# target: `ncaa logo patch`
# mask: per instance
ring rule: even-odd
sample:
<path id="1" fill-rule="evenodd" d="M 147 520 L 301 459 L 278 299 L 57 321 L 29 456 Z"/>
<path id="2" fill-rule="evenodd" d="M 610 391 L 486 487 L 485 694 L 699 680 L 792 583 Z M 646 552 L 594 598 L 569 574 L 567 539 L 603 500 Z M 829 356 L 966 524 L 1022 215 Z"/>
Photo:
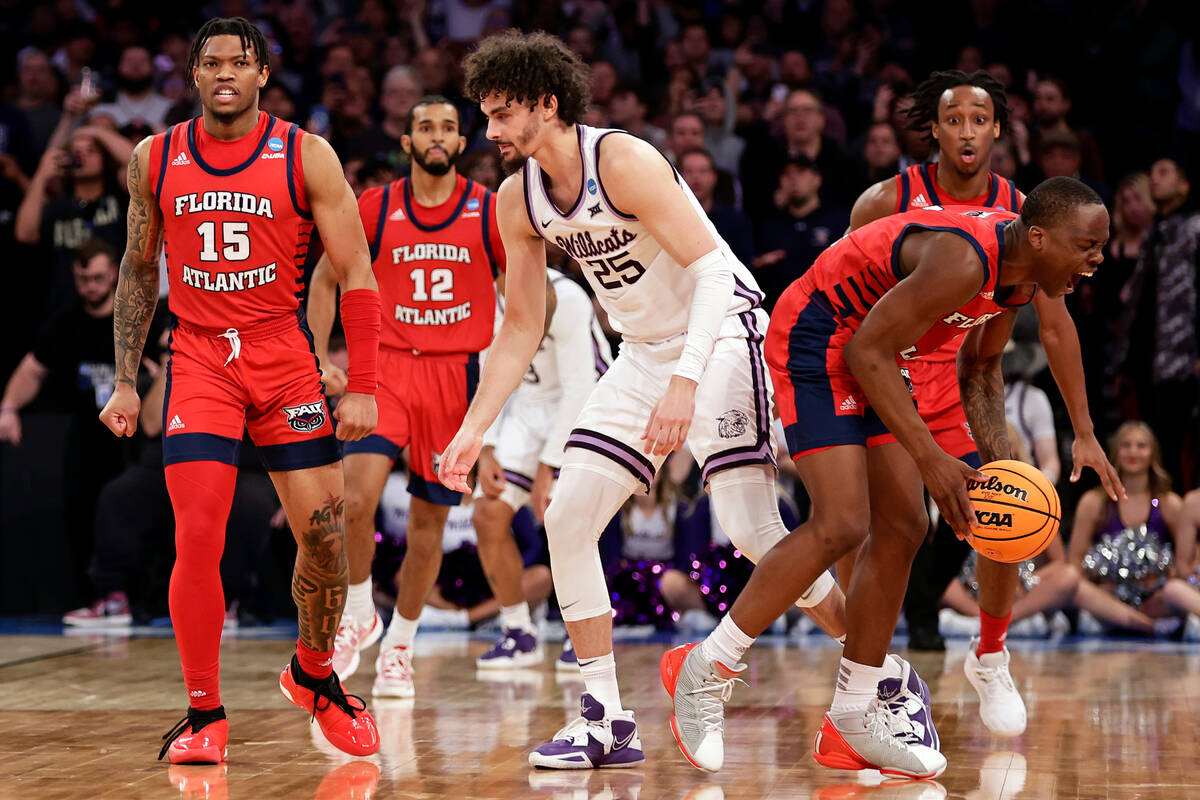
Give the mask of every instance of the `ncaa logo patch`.
<path id="1" fill-rule="evenodd" d="M 732 409 L 722 414 L 718 419 L 718 435 L 724 439 L 731 439 L 739 437 L 746 432 L 749 422 L 748 416 L 740 410 Z"/>
<path id="2" fill-rule="evenodd" d="M 587 189 L 589 194 L 596 194 L 597 190 L 597 182 L 593 179 L 589 179 L 587 183 Z"/>
<path id="3" fill-rule="evenodd" d="M 274 152 L 281 152 L 284 148 L 284 141 L 278 137 L 271 137 L 267 143 L 267 147 Z"/>
<path id="4" fill-rule="evenodd" d="M 466 209 L 469 211 L 474 211 L 478 209 L 480 205 L 478 198 L 470 198 L 466 204 Z"/>
<path id="5" fill-rule="evenodd" d="M 313 432 L 321 428 L 326 422 L 326 415 L 323 401 L 317 401 L 284 408 L 288 424 L 293 430 L 303 433 Z"/>

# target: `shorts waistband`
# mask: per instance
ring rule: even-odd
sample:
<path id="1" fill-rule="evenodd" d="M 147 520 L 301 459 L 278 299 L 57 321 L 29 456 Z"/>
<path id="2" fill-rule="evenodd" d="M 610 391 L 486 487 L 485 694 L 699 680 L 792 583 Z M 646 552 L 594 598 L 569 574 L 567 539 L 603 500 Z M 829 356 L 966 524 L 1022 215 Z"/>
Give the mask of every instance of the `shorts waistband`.
<path id="1" fill-rule="evenodd" d="M 294 315 L 288 315 L 249 326 L 244 328 L 236 328 L 232 326 L 222 329 L 210 328 L 182 321 L 179 322 L 177 327 L 185 332 L 212 338 L 221 338 L 232 328 L 235 330 L 242 341 L 253 341 L 276 337 L 287 332 L 300 329 L 298 318 Z"/>

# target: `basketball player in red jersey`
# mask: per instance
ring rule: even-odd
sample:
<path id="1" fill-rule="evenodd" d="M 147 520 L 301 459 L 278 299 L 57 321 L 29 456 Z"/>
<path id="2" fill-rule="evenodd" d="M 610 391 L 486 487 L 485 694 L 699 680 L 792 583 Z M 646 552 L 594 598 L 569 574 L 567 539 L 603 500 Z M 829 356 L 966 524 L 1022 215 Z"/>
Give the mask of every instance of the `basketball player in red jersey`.
<path id="1" fill-rule="evenodd" d="M 412 158 L 412 176 L 362 193 L 358 206 L 385 308 L 380 359 L 380 421 L 375 433 L 345 446 L 347 536 L 350 570 L 349 600 L 337 637 L 334 663 L 337 674 L 350 675 L 358 668 L 360 651 L 380 638 L 383 627 L 372 600 L 371 566 L 375 545 L 375 513 L 392 465 L 403 447 L 410 447 L 408 490 L 412 495 L 405 553 L 398 580 L 397 606 L 376 661 L 375 697 L 413 698 L 412 645 L 423 605 L 436 580 L 441 562 L 443 529 L 451 506 L 459 505 L 462 495 L 443 486 L 437 479 L 438 458 L 458 430 L 479 378 L 479 353 L 491 342 L 496 302 L 494 280 L 504 265 L 504 252 L 497 227 L 494 197 L 486 188 L 457 174 L 455 163 L 467 141 L 460 135 L 458 111 L 447 98 L 424 97 L 410 110 L 402 145 Z M 334 311 L 334 271 L 324 258 L 315 271 L 308 307 L 323 365 Z"/>
<path id="2" fill-rule="evenodd" d="M 865 191 L 852 209 L 851 231 L 887 215 L 929 206 L 975 206 L 1019 211 L 1024 198 L 1014 184 L 989 170 L 992 147 L 1008 116 L 1004 87 L 986 72 L 935 72 L 914 91 L 914 104 L 908 113 L 913 129 L 925 132 L 938 145 L 938 162 L 914 165 L 894 178 L 876 184 Z M 1018 581 L 1018 565 L 995 562 L 980 556 L 977 562 L 981 615 L 980 637 L 972 645 L 963 668 L 980 695 L 980 713 L 985 725 L 997 735 L 1016 736 L 1026 728 L 1026 709 L 1008 671 L 1009 655 L 1004 645 Z M 1124 489 L 1095 435 L 1088 408 L 1077 331 L 1063 299 L 1038 292 L 1032 300 L 1040 321 L 1039 332 L 1052 371 L 1066 402 L 1074 430 L 1072 482 L 1078 479 L 1084 466 L 1095 469 L 1113 500 Z M 908 364 L 919 413 L 943 451 L 976 467 L 982 464 L 959 397 L 956 358 L 963 336 L 953 337 L 934 353 Z M 936 601 L 959 570 L 970 548 L 942 522 L 939 538 L 916 558 L 907 606 L 911 637 L 921 637 L 930 626 L 936 635 Z M 854 557 L 852 553 L 840 563 L 838 572 L 848 586 Z"/>
<path id="3" fill-rule="evenodd" d="M 311 713 L 330 743 L 352 755 L 370 755 L 380 746 L 375 724 L 360 698 L 345 695 L 332 668 L 334 640 L 345 601 L 347 568 L 344 544 L 342 468 L 313 349 L 297 298 L 309 236 L 316 224 L 344 289 L 342 311 L 351 360 L 348 392 L 337 410 L 337 437 L 352 442 L 371 432 L 376 422 L 375 393 L 380 303 L 352 193 L 327 142 L 258 110 L 258 97 L 269 76 L 268 51 L 262 33 L 241 17 L 207 21 L 194 39 L 188 66 L 204 109 L 201 116 L 140 142 L 129 165 L 129 234 L 115 301 L 116 385 L 100 419 L 117 435 L 133 435 L 140 406 L 134 383 L 150 319 L 158 298 L 159 244 L 165 249 L 170 283 L 169 306 L 179 321 L 171 340 L 164 408 L 164 464 L 176 522 L 176 561 L 170 581 L 170 609 L 190 702 L 186 717 L 166 735 L 162 753 L 173 763 L 222 762 L 227 754 L 228 725 L 219 694 L 219 645 L 225 609 L 219 567 L 243 430 L 248 428 L 273 480 L 299 547 L 293 582 L 300 633 L 295 654 L 278 682 L 287 700 Z"/>
<path id="4" fill-rule="evenodd" d="M 1015 318 L 1014 307 L 1029 302 L 1036 290 L 1058 298 L 1099 265 L 1108 235 L 1109 216 L 1097 194 L 1076 179 L 1053 178 L 1036 187 L 1017 216 L 1004 210 L 930 208 L 887 217 L 854 231 L 826 250 L 806 273 L 783 293 L 773 314 L 765 346 L 790 451 L 813 502 L 813 516 L 766 553 L 722 625 L 732 620 L 748 643 L 767 628 L 815 576 L 845 554 L 863 544 L 847 594 L 847 636 L 832 705 L 815 740 L 814 756 L 820 764 L 839 769 L 877 768 L 885 774 L 919 778 L 936 777 L 946 766 L 933 725 L 927 685 L 887 653 L 914 555 L 929 524 L 922 497 L 922 481 L 955 531 L 966 536 L 973 517 L 964 479 L 981 474 L 939 447 L 917 412 L 898 362 L 921 357 L 966 331 L 959 358 L 960 392 L 980 456 L 985 462 L 1008 456 L 1000 361 Z M 700 718 L 678 723 L 703 725 Z"/>

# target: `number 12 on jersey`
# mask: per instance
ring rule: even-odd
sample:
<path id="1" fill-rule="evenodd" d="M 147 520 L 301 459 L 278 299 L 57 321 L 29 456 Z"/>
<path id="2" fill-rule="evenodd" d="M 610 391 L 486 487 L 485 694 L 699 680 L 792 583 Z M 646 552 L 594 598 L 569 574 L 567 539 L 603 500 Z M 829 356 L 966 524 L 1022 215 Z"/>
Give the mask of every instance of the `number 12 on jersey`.
<path id="1" fill-rule="evenodd" d="M 428 290 L 426 268 L 417 268 L 410 271 L 410 277 L 413 282 L 413 287 L 412 301 L 417 302 L 425 302 L 429 301 L 440 302 L 453 301 L 453 283 L 454 275 L 452 270 L 447 268 L 437 268 L 428 271 Z"/>

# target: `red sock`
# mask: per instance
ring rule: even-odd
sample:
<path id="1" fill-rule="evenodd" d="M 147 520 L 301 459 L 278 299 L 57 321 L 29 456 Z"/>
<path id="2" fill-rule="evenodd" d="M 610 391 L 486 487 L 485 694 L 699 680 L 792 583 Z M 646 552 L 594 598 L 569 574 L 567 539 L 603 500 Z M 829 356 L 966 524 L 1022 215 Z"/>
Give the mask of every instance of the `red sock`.
<path id="1" fill-rule="evenodd" d="M 976 653 L 977 657 L 989 653 L 1000 652 L 1004 647 L 1006 637 L 1012 615 L 1011 610 L 1005 617 L 995 617 L 980 609 L 980 642 Z"/>
<path id="2" fill-rule="evenodd" d="M 200 710 L 214 709 L 221 705 L 219 686 L 219 647 L 225 612 L 225 605 L 220 574 L 220 564 L 237 471 L 234 466 L 212 461 L 195 461 L 168 465 L 164 471 L 176 521 L 176 558 L 169 585 L 169 607 L 190 706 Z"/>
<path id="3" fill-rule="evenodd" d="M 296 655 L 301 668 L 305 674 L 313 678 L 320 679 L 327 678 L 332 672 L 333 650 L 325 651 L 314 650 L 298 638 Z"/>

